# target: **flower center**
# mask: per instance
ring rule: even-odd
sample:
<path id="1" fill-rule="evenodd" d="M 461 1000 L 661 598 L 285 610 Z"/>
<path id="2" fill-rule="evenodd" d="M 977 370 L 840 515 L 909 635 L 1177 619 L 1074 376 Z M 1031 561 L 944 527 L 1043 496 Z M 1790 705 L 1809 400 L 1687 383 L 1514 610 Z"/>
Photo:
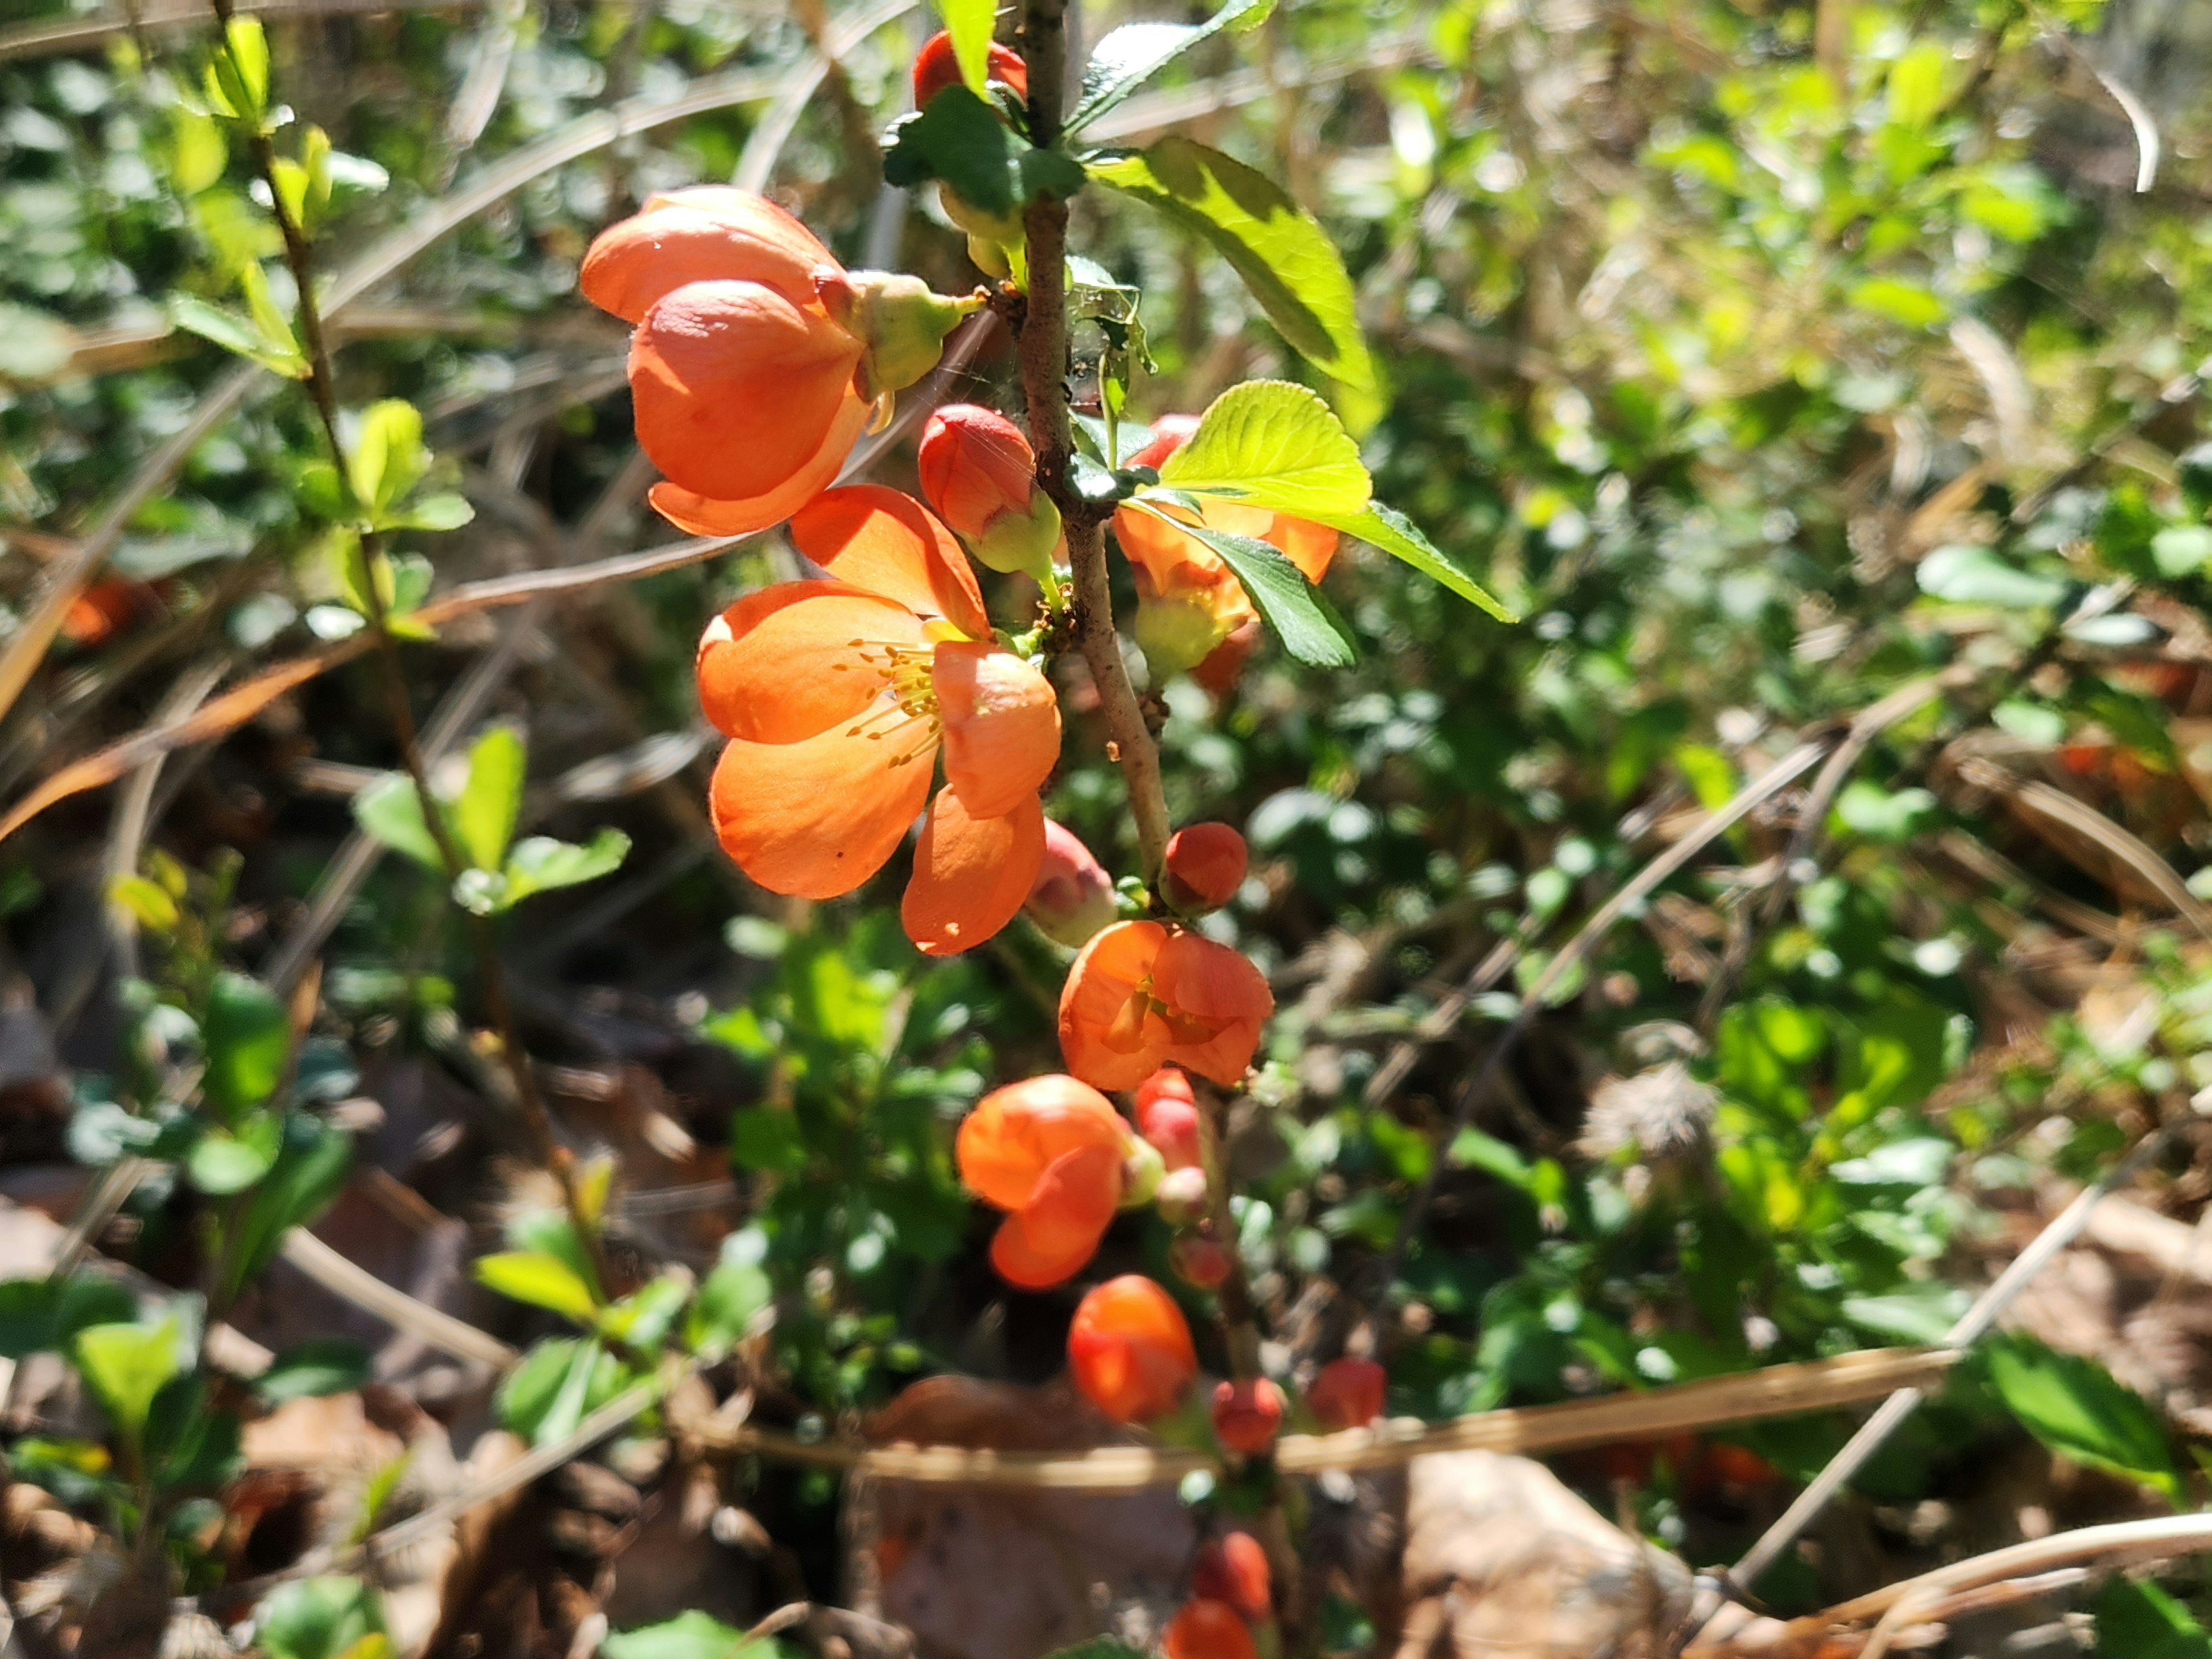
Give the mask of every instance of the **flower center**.
<path id="1" fill-rule="evenodd" d="M 879 678 L 889 700 L 878 702 L 847 729 L 848 737 L 866 737 L 868 740 L 902 739 L 921 727 L 921 740 L 888 763 L 895 768 L 933 753 L 941 740 L 942 721 L 933 676 L 933 646 L 854 640 L 848 643 L 860 662 L 836 664 L 839 672 L 872 672 Z"/>
<path id="2" fill-rule="evenodd" d="M 1205 1043 L 1220 1034 L 1231 1022 L 1205 1019 L 1164 1001 L 1154 994 L 1152 980 L 1149 975 L 1133 988 L 1102 1036 L 1106 1046 L 1115 1052 L 1127 1054 L 1164 1042 L 1180 1046 Z"/>

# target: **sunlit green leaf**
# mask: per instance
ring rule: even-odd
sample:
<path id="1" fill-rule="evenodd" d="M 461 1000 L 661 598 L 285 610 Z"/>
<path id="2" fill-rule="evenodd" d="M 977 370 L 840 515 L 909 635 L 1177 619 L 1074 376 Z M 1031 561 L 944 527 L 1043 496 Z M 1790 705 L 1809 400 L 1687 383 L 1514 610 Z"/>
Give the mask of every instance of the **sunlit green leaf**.
<path id="1" fill-rule="evenodd" d="M 1220 494 L 1297 516 L 1360 514 L 1368 507 L 1371 485 L 1356 445 L 1326 402 L 1309 389 L 1283 381 L 1242 383 L 1220 395 L 1206 410 L 1191 438 L 1160 468 L 1161 484 L 1174 489 Z"/>
<path id="2" fill-rule="evenodd" d="M 2179 1504 L 2184 1490 L 2166 1429 L 2153 1407 L 2095 1361 L 2081 1356 L 2060 1353 L 2025 1335 L 2014 1333 L 1991 1341 L 1984 1357 L 1990 1383 L 2005 1405 L 2045 1446 L 2075 1462 L 2100 1468 L 2154 1488 Z"/>
<path id="3" fill-rule="evenodd" d="M 1079 132 L 1085 126 L 1119 104 L 1146 80 L 1194 47 L 1224 30 L 1243 31 L 1255 27 L 1271 14 L 1275 0 L 1227 0 L 1212 17 L 1199 24 L 1145 21 L 1125 23 L 1109 31 L 1093 49 L 1085 70 L 1079 100 L 1065 123 L 1070 133 Z"/>
<path id="4" fill-rule="evenodd" d="M 262 1103 L 274 1093 L 282 1078 L 292 1046 L 289 1018 L 282 1002 L 260 981 L 233 971 L 218 974 L 211 988 L 202 1036 L 208 1060 L 201 1086 L 208 1099 L 228 1118 Z"/>

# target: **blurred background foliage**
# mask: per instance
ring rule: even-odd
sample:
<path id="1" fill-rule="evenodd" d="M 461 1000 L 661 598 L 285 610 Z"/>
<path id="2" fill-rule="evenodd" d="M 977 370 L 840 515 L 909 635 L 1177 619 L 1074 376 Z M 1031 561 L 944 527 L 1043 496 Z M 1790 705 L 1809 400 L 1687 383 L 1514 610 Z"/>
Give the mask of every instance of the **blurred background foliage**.
<path id="1" fill-rule="evenodd" d="M 1178 125 L 1261 167 L 1321 215 L 1346 252 L 1388 395 L 1335 392 L 1389 499 L 1522 613 L 1502 626 L 1364 548 L 1328 577 L 1362 660 L 1322 674 L 1264 648 L 1231 696 L 1156 685 L 1174 814 L 1242 827 L 1255 873 L 1213 927 L 1270 971 L 1281 1009 L 1235 1138 L 1242 1235 L 1268 1326 L 1293 1370 L 1330 1356 L 1362 1298 L 1379 1298 L 1395 1410 L 1443 1416 L 1942 1335 L 2043 1212 L 2163 1125 L 2138 1201 L 2193 1224 L 2212 1185 L 2191 1100 L 2212 1085 L 2212 463 L 2198 372 L 2212 353 L 2204 9 L 2145 0 L 1647 3 L 1647 0 L 1295 1 L 1113 118 L 1124 142 Z M 889 915 L 897 869 L 851 901 L 808 907 L 753 891 L 712 847 L 690 663 L 703 618 L 797 562 L 773 535 L 704 562 L 446 622 L 404 647 L 420 718 L 464 738 L 496 715 L 528 733 L 523 828 L 580 841 L 611 823 L 633 843 L 621 872 L 500 922 L 526 1032 L 570 1137 L 618 1154 L 613 1241 L 639 1261 L 758 1270 L 775 1319 L 757 1412 L 817 1433 L 939 1370 L 1040 1382 L 1056 1371 L 1069 1297 L 1006 1293 L 950 1165 L 950 1127 L 988 1085 L 1054 1065 L 1055 947 L 1026 933 L 951 964 L 924 964 Z M 573 291 L 586 240 L 657 187 L 735 177 L 771 189 L 851 264 L 903 265 L 954 291 L 975 280 L 936 204 L 882 186 L 877 144 L 927 21 L 910 5 L 500 3 L 478 8 L 270 9 L 277 95 L 332 144 L 317 257 L 334 273 L 486 180 L 480 209 L 338 315 L 343 404 L 404 398 L 422 413 L 434 493 L 466 496 L 473 521 L 398 535 L 398 601 L 662 544 L 629 434 L 621 331 Z M 356 1155 L 490 1241 L 531 1190 L 492 1099 L 462 929 L 426 872 L 401 860 L 344 872 L 349 798 L 395 759 L 366 662 L 349 663 L 123 790 L 68 799 L 0 848 L 0 960 L 77 1084 L 76 1104 L 11 1094 L 2 1156 L 23 1169 L 100 1156 L 97 1089 L 162 1007 L 199 1012 L 214 969 L 322 970 L 313 1025 L 386 1106 Z M 42 578 L 234 368 L 183 319 L 291 293 L 243 153 L 197 105 L 210 27 L 189 9 L 141 3 L 136 21 L 18 1 L 0 38 L 0 592 L 21 618 Z M 264 375 L 139 509 L 0 732 L 0 787 L 11 799 L 71 759 L 360 625 L 311 474 L 322 452 L 306 398 Z M 1938 1547 L 1911 1506 L 1969 1498 L 1996 1449 L 2039 1443 L 2118 1479 L 2079 1500 L 2100 1514 L 2195 1491 L 2196 1377 L 2103 1353 L 2157 1415 L 2105 1370 L 2014 1335 L 1894 1441 L 1858 1487 L 1897 1555 Z M 1240 378 L 1304 374 L 1217 258 L 1127 208 L 1085 197 L 1078 246 L 1144 293 L 1139 415 L 1195 410 Z M 1645 1528 L 1699 1561 L 1731 1554 L 1843 1439 L 1840 1416 L 1744 1431 L 1725 1481 L 1678 1448 L 1580 1475 L 1630 1481 Z M 1482 1063 L 1563 943 L 1633 872 L 1787 755 L 1932 676 L 1830 787 L 1811 771 L 1755 808 L 1553 981 L 1507 1064 Z M 1071 741 L 1048 803 L 1120 872 L 1134 844 L 1071 660 Z M 835 1484 L 776 1472 L 767 1514 L 818 1594 L 836 1593 Z M 144 1266 L 178 1276 L 195 1199 L 159 1184 L 134 1200 Z M 1165 1272 L 1166 1232 L 1143 1215 L 1117 1224 L 1100 1267 Z M 117 876 L 220 895 L 196 934 Z M 1785 1606 L 1865 1584 L 1791 1560 L 1765 1586 Z M 966 372 L 966 396 L 1006 400 L 1014 366 L 1000 340 Z M 594 123 L 702 89 L 713 106 L 623 132 Z M 1423 1226 L 1395 1249 L 1412 1195 L 1434 1182 Z"/>

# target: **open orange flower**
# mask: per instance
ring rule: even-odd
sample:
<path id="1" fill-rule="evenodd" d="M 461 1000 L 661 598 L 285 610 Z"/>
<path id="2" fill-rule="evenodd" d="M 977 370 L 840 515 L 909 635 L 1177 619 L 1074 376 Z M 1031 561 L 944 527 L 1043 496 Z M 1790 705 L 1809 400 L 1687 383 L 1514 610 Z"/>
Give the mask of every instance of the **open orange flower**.
<path id="1" fill-rule="evenodd" d="M 848 270 L 796 219 L 757 194 L 725 186 L 700 186 L 653 194 L 637 214 L 603 231 L 587 252 L 579 278 L 585 297 L 634 325 L 629 370 L 638 442 L 668 478 L 650 493 L 654 507 L 681 527 L 697 534 L 741 535 L 780 522 L 834 481 L 878 395 L 909 385 L 937 362 L 944 337 L 969 306 L 931 294 L 916 278 Z"/>
<path id="2" fill-rule="evenodd" d="M 1176 1064 L 1225 1086 L 1235 1086 L 1250 1065 L 1262 1025 L 1273 1010 L 1273 995 L 1259 970 L 1240 953 L 1181 927 L 1150 921 L 1118 923 L 1097 935 L 1077 957 L 1063 990 L 1058 1020 L 1064 1060 L 1072 1073 L 1101 1090 L 1133 1089 L 1163 1065 Z"/>
<path id="3" fill-rule="evenodd" d="M 993 1241 L 993 1266 L 1007 1282 L 1026 1289 L 1043 1289 L 1066 1280 L 1090 1261 L 1122 1199 L 1132 1139 L 1128 1126 L 1102 1094 L 1070 1076 L 1052 1073 L 1006 1085 L 986 1096 L 962 1122 L 955 1146 L 962 1183 L 982 1200 L 1008 1212 Z"/>
<path id="4" fill-rule="evenodd" d="M 1201 672 L 1219 652 L 1223 653 L 1209 689 L 1224 690 L 1257 637 L 1259 619 L 1240 583 L 1215 552 L 1187 532 L 1137 508 L 1122 507 L 1113 514 L 1114 536 L 1134 568 L 1139 604 L 1133 632 L 1160 678 L 1181 672 Z M 1311 582 L 1322 580 L 1341 540 L 1334 529 L 1259 507 L 1207 498 L 1195 516 L 1205 528 L 1265 541 L 1284 553 Z M 1153 441 L 1130 458 L 1130 465 L 1158 467 L 1187 442 L 1199 423 L 1192 416 L 1168 416 L 1153 423 Z"/>
<path id="5" fill-rule="evenodd" d="M 859 486 L 823 493 L 793 519 L 792 538 L 832 580 L 781 583 L 744 597 L 707 629 L 696 665 L 703 711 L 730 740 L 714 775 L 709 805 L 720 842 L 751 878 L 774 891 L 822 899 L 852 891 L 883 866 L 926 803 L 930 804 L 901 913 L 908 934 L 927 954 L 953 954 L 986 940 L 1011 920 L 1033 887 L 1044 850 L 1044 821 L 1037 792 L 1057 762 L 1061 726 L 1053 687 L 1024 659 L 994 644 L 973 573 L 956 541 L 917 501 L 888 488 Z M 943 751 L 947 784 L 929 801 L 936 756 Z"/>

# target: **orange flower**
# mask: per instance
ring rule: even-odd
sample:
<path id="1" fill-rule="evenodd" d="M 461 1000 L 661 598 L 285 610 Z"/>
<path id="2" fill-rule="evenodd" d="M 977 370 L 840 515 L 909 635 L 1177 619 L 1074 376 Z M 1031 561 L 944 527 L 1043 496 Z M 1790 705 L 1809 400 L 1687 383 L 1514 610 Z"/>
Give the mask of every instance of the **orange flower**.
<path id="1" fill-rule="evenodd" d="M 1180 1401 L 1197 1373 L 1192 1335 L 1179 1306 L 1156 1283 L 1140 1275 L 1122 1275 L 1096 1286 L 1081 1299 L 1072 1321 L 1068 1339 L 1069 1367 L 1076 1387 L 1087 1400 L 1119 1422 L 1148 1421 L 1170 1410 Z"/>
<path id="2" fill-rule="evenodd" d="M 1324 1365 L 1304 1395 L 1306 1407 L 1324 1428 L 1332 1431 L 1364 1425 L 1383 1414 L 1388 1377 L 1382 1367 L 1370 1359 L 1346 1356 Z"/>
<path id="3" fill-rule="evenodd" d="M 1187 913 L 1208 912 L 1229 902 L 1243 883 L 1248 865 L 1248 851 L 1243 836 L 1227 823 L 1205 823 L 1186 827 L 1170 837 L 1164 853 L 1164 885 L 1169 901 Z"/>
<path id="4" fill-rule="evenodd" d="M 1124 506 L 1112 518 L 1115 539 L 1134 568 L 1139 605 L 1133 631 L 1159 678 L 1201 669 L 1217 652 L 1228 648 L 1208 688 L 1224 691 L 1258 635 L 1258 618 L 1240 584 L 1218 556 L 1194 536 L 1146 512 Z M 1265 541 L 1276 547 L 1313 582 L 1322 580 L 1341 539 L 1334 529 L 1261 508 L 1207 498 L 1196 516 L 1205 528 Z M 1154 440 L 1130 458 L 1130 465 L 1158 467 L 1186 443 L 1199 424 L 1194 416 L 1170 416 L 1153 423 Z M 1168 507 L 1167 512 L 1187 517 L 1182 508 Z"/>
<path id="5" fill-rule="evenodd" d="M 1162 1643 L 1168 1659 L 1257 1659 L 1257 1646 L 1237 1609 L 1223 1601 L 1201 1597 L 1188 1602 L 1168 1625 Z"/>
<path id="6" fill-rule="evenodd" d="M 926 42 L 915 58 L 912 71 L 915 108 L 924 110 L 937 94 L 962 79 L 948 32 L 939 31 Z M 1012 48 L 994 40 L 989 48 L 988 79 L 1006 84 L 1025 100 L 1029 93 L 1025 60 Z"/>
<path id="7" fill-rule="evenodd" d="M 1285 1402 L 1280 1389 L 1268 1378 L 1261 1377 L 1238 1382 L 1223 1381 L 1217 1385 L 1210 1407 L 1216 1435 L 1224 1447 L 1249 1456 L 1265 1454 L 1272 1446 L 1285 1416 Z"/>
<path id="8" fill-rule="evenodd" d="M 1261 1620 L 1272 1616 L 1272 1576 L 1262 1546 L 1248 1532 L 1232 1529 L 1218 1540 L 1203 1547 L 1194 1571 L 1192 1588 L 1194 1597 L 1228 1604 L 1249 1620 Z"/>
<path id="9" fill-rule="evenodd" d="M 951 536 L 912 499 L 882 487 L 860 486 L 823 493 L 793 518 L 792 538 L 833 580 L 778 584 L 744 597 L 706 630 L 696 668 L 704 713 L 730 739 L 714 773 L 709 805 L 723 848 L 756 881 L 772 890 L 822 899 L 853 890 L 884 866 L 929 797 L 936 754 L 944 751 L 947 783 L 930 805 L 901 912 L 908 934 L 927 954 L 953 954 L 985 940 L 1009 921 L 1033 887 L 1045 844 L 1039 789 L 1058 760 L 1060 721 L 1052 686 L 1025 660 L 993 643 L 973 574 Z"/>
<path id="10" fill-rule="evenodd" d="M 1073 1078 L 1052 1073 L 1002 1087 L 983 1097 L 960 1126 L 955 1153 L 963 1184 L 982 1200 L 1008 1212 L 991 1246 L 992 1262 L 1002 1278 L 1022 1289 L 1042 1290 L 1066 1280 L 1090 1261 L 1122 1199 L 1131 1137 L 1126 1124 L 1105 1097 Z"/>
<path id="11" fill-rule="evenodd" d="M 586 298 L 635 325 L 629 368 L 638 442 L 668 478 L 651 492 L 653 507 L 684 529 L 708 536 L 744 534 L 779 522 L 833 482 L 878 395 L 911 383 L 936 362 L 943 337 L 963 313 L 963 303 L 936 297 L 913 278 L 847 271 L 797 220 L 757 195 L 725 186 L 701 186 L 652 195 L 638 214 L 603 231 L 586 253 L 579 282 Z"/>
<path id="12" fill-rule="evenodd" d="M 1059 1006 L 1059 1033 L 1068 1071 L 1100 1089 L 1132 1089 L 1164 1063 L 1179 1065 L 1224 1086 L 1237 1085 L 1251 1063 L 1262 1025 L 1273 1010 L 1273 996 L 1257 969 L 1239 953 L 1177 926 L 1131 921 L 1107 928 L 1086 945 L 1072 968 Z"/>

